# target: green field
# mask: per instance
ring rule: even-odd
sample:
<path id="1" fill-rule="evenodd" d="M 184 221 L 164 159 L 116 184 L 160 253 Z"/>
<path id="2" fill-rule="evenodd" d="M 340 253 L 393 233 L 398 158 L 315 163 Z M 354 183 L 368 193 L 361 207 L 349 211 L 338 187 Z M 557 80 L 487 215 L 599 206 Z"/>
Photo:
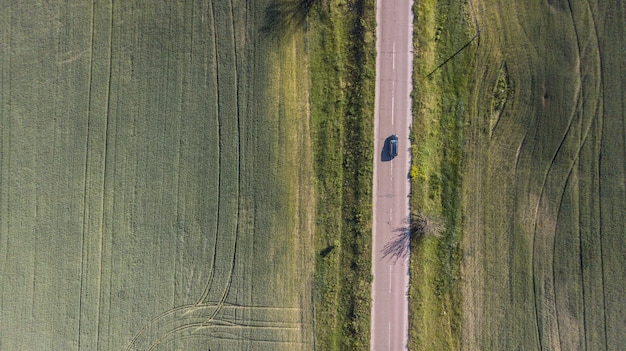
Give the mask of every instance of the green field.
<path id="1" fill-rule="evenodd" d="M 268 1 L 48 1 L 31 4 L 5 0 L 0 15 L 0 350 L 296 350 L 313 348 L 312 301 L 314 203 L 309 122 L 309 82 L 304 35 L 300 28 L 290 28 L 290 35 L 273 35 L 280 23 L 267 22 Z"/>
<path id="2" fill-rule="evenodd" d="M 465 127 L 466 142 L 463 178 L 464 215 L 463 266 L 463 324 L 460 348 L 466 350 L 618 350 L 626 346 L 626 215 L 626 120 L 624 83 L 626 60 L 624 55 L 626 7 L 619 1 L 555 1 L 498 2 L 474 1 L 471 10 L 482 32 L 475 54 L 475 74 Z"/>

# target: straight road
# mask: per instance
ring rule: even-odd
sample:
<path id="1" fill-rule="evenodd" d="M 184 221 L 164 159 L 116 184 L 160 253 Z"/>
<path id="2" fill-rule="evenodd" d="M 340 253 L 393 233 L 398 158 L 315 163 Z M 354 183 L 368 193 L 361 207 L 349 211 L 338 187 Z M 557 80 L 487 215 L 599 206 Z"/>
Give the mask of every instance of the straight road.
<path id="1" fill-rule="evenodd" d="M 377 0 L 377 64 L 375 126 L 375 147 L 373 201 L 373 265 L 371 351 L 387 351 L 406 350 L 408 338 L 408 298 L 407 294 L 409 280 L 408 257 L 384 257 L 383 248 L 401 234 L 401 229 L 406 227 L 409 214 L 409 197 L 410 187 L 409 178 L 410 160 L 409 127 L 412 119 L 410 93 L 412 89 L 411 79 L 412 73 L 412 33 L 413 29 L 412 0 Z M 384 141 L 392 134 L 396 134 L 399 139 L 398 155 L 390 161 Z"/>

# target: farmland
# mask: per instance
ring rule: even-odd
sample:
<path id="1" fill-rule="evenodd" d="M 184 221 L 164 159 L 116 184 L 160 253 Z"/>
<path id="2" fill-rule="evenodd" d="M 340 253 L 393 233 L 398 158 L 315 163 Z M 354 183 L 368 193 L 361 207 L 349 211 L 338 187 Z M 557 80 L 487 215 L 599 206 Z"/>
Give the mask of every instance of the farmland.
<path id="1" fill-rule="evenodd" d="M 34 5 L 6 1 L 0 14 L 0 317 L 0 350 L 161 350 L 180 349 L 261 350 L 296 350 L 312 348 L 313 215 L 315 210 L 308 108 L 308 70 L 298 68 L 307 64 L 302 30 L 290 26 L 289 35 L 273 35 L 279 24 L 267 20 L 268 1 L 76 1 L 49 1 Z"/>
<path id="2" fill-rule="evenodd" d="M 480 42 L 475 52 L 475 72 L 465 128 L 466 141 L 463 179 L 464 215 L 463 262 L 463 321 L 461 350 L 614 350 L 626 346 L 626 295 L 623 288 L 626 281 L 625 189 L 626 131 L 624 78 L 626 61 L 623 50 L 626 41 L 624 2 L 591 1 L 473 2 L 472 11 L 481 30 Z"/>

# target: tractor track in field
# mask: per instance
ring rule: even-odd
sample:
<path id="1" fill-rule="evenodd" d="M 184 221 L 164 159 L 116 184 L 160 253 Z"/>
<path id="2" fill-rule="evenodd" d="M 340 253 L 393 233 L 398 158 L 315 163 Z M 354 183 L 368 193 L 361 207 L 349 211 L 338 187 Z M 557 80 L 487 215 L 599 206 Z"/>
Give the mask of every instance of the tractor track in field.
<path id="1" fill-rule="evenodd" d="M 473 164 L 467 168 L 470 186 L 480 184 L 484 187 L 499 185 L 513 192 L 513 201 L 502 195 L 491 195 L 494 204 L 507 206 L 503 209 L 486 206 L 478 209 L 466 227 L 478 237 L 464 243 L 467 249 L 464 266 L 470 270 L 466 291 L 471 300 L 463 304 L 470 317 L 480 316 L 478 322 L 468 321 L 463 334 L 470 349 L 488 346 L 572 349 L 577 345 L 584 349 L 610 348 L 623 343 L 623 338 L 611 325 L 624 320 L 614 312 L 620 307 L 619 282 L 625 275 L 616 265 L 624 262 L 617 244 L 624 242 L 617 229 L 624 227 L 619 213 L 623 179 L 626 169 L 621 152 L 623 120 L 619 73 L 623 73 L 623 59 L 617 59 L 615 43 L 623 43 L 623 6 L 588 0 L 543 1 L 530 7 L 493 4 L 488 8 L 479 2 L 474 17 L 481 21 L 484 12 L 486 21 L 482 44 L 495 49 L 476 58 L 478 68 L 473 103 L 479 121 L 471 121 L 469 158 Z M 482 60 L 510 61 L 515 92 L 503 104 L 502 112 L 493 120 L 493 131 L 483 140 L 488 88 L 482 80 L 492 78 L 492 73 Z M 490 230 L 479 225 L 506 225 L 512 242 L 506 243 L 507 236 L 480 238 Z M 507 294 L 515 302 L 511 316 L 499 313 L 498 305 L 507 304 Z M 490 269 L 508 286 L 502 293 L 492 292 L 501 283 L 483 274 Z M 491 198 L 473 188 L 464 192 L 477 203 Z M 516 325 L 522 327 L 514 331 L 489 331 L 490 325 L 504 322 L 507 330 Z M 512 250 L 508 257 L 496 257 L 490 246 Z M 514 177 L 510 185 L 502 181 L 502 171 L 511 171 Z M 493 306 L 483 303 L 496 296 Z M 499 34 L 492 31 L 502 27 Z"/>
<path id="2" fill-rule="evenodd" d="M 84 167 L 83 200 L 83 218 L 81 238 L 81 257 L 79 301 L 78 325 L 77 332 L 78 334 L 77 343 L 79 351 L 81 346 L 82 315 L 85 291 L 84 283 L 85 277 L 85 272 L 87 268 L 87 248 L 85 244 L 89 220 L 88 216 L 89 200 L 88 192 L 89 164 L 90 159 L 89 154 L 91 117 L 92 90 L 93 80 L 93 62 L 94 40 L 95 18 L 95 5 L 92 3 L 91 12 L 91 26 L 90 41 L 89 60 L 90 64 L 89 71 L 87 99 L 88 99 L 88 108 L 86 130 Z"/>
<path id="3" fill-rule="evenodd" d="M 193 323 L 188 323 L 180 325 L 172 329 L 165 330 L 161 335 L 169 335 L 185 329 L 185 326 L 192 324 L 195 326 L 201 324 L 211 325 L 220 321 L 228 323 L 227 319 L 216 320 L 215 316 L 224 309 L 243 310 L 286 310 L 294 312 L 300 311 L 300 308 L 279 307 L 253 306 L 247 306 L 224 303 L 220 306 L 217 304 L 202 303 L 204 304 L 190 304 L 177 307 L 163 312 L 156 316 L 151 320 L 136 334 L 127 347 L 126 351 L 135 350 L 137 344 L 143 336 L 149 329 L 160 328 L 159 323 L 167 323 L 170 318 L 176 321 L 184 321 L 184 318 L 191 319 L 193 318 L 200 320 Z M 255 320 L 248 325 L 242 325 L 247 327 L 276 328 L 280 328 L 283 326 L 273 326 L 267 324 L 277 324 L 284 323 L 294 325 L 300 324 L 297 322 L 292 322 L 281 320 Z M 209 311 L 206 316 L 202 315 L 195 317 L 193 315 L 201 314 L 205 311 Z M 267 312 L 260 315 L 271 316 Z"/>
<path id="4" fill-rule="evenodd" d="M 211 270 L 201 296 L 197 299 L 195 304 L 176 307 L 160 314 L 147 323 L 134 337 L 126 350 L 131 350 L 139 338 L 158 321 L 171 314 L 191 308 L 201 308 L 209 306 L 214 307 L 213 311 L 204 322 L 191 324 L 194 326 L 202 326 L 213 321 L 223 308 L 231 287 L 237 258 L 237 243 L 239 239 L 239 213 L 241 208 L 240 183 L 239 171 L 241 167 L 241 120 L 239 104 L 239 91 L 237 59 L 236 41 L 234 27 L 233 4 L 230 0 L 231 29 L 232 33 L 230 40 L 233 47 L 234 77 L 236 113 L 237 123 L 237 176 L 236 181 L 237 195 L 236 212 L 234 216 L 235 225 L 233 237 L 227 241 L 232 245 L 232 256 L 229 262 L 227 283 L 214 306 L 207 301 L 215 284 L 217 265 L 217 260 L 220 238 L 223 238 L 221 226 L 220 215 L 225 205 L 217 206 L 217 220 Z M 219 88 L 220 62 L 217 48 L 218 34 L 215 19 L 216 15 L 215 2 L 211 0 L 210 11 L 210 16 L 213 28 L 213 48 L 217 85 Z M 220 146 L 225 139 L 222 128 L 223 114 L 218 103 L 216 107 L 218 123 L 218 143 Z M 185 329 L 191 325 L 181 325 L 166 332 L 150 349 L 154 349 L 162 340 Z M 220 147 L 220 157 L 218 157 L 218 184 L 221 184 L 224 179 L 222 163 L 224 148 Z M 220 102 L 220 89 L 216 89 L 216 100 Z M 222 199 L 221 193 L 222 185 L 218 189 L 218 199 Z"/>
<path id="5" fill-rule="evenodd" d="M 574 168 L 578 161 L 581 150 L 587 139 L 592 126 L 593 118 L 584 118 L 586 115 L 584 110 L 580 103 L 582 91 L 580 85 L 582 78 L 582 68 L 579 63 L 577 81 L 579 83 L 574 94 L 575 98 L 572 111 L 568 119 L 568 123 L 557 149 L 552 158 L 545 176 L 542 183 L 538 204 L 540 204 L 545 194 L 546 184 L 553 173 L 552 168 L 558 163 L 558 159 L 562 156 L 564 150 L 573 138 L 578 138 L 578 143 L 577 148 L 571 159 L 563 160 L 569 163 L 567 167 L 568 173 L 565 178 L 565 182 L 561 188 L 559 204 L 556 213 L 556 221 L 560 218 L 559 214 L 561 210 L 562 202 L 566 194 L 571 176 Z M 551 282 L 548 286 L 552 287 L 552 291 L 544 291 L 545 295 L 543 299 L 545 304 L 547 298 L 552 297 L 551 302 L 548 308 L 552 313 L 543 313 L 544 317 L 554 318 L 554 332 L 548 334 L 560 341 L 553 341 L 553 347 L 561 344 L 560 328 L 559 321 L 559 312 L 557 306 L 555 279 L 557 275 L 556 252 L 556 230 L 559 224 L 555 221 L 555 227 L 553 231 L 550 231 L 552 237 L 552 258 L 551 263 L 552 273 L 552 277 L 543 277 L 545 283 Z M 584 54 L 580 48 L 580 39 L 573 14 L 572 12 L 572 25 L 576 34 L 576 42 L 578 50 L 578 61 Z M 535 282 L 535 295 L 536 305 L 540 300 L 537 296 L 537 282 Z M 575 118 L 577 122 L 576 130 L 573 130 L 573 125 Z M 539 322 L 539 315 L 537 315 L 537 326 L 544 325 Z M 537 227 L 535 227 L 535 237 L 537 233 Z M 540 338 L 540 348 L 543 341 Z M 538 278 L 535 273 L 534 281 Z M 532 250 L 535 252 L 537 247 Z M 533 266 L 535 261 L 533 257 Z"/>
<path id="6" fill-rule="evenodd" d="M 200 304 L 205 300 L 209 293 L 212 280 L 215 273 L 218 242 L 220 212 L 219 199 L 221 199 L 221 183 L 222 161 L 221 157 L 217 157 L 218 167 L 217 194 L 218 204 L 216 214 L 216 224 L 214 236 L 215 240 L 214 240 L 211 270 L 207 282 L 201 295 L 196 302 L 196 304 Z M 217 142 L 218 146 L 218 151 L 221 156 L 221 146 L 222 132 L 220 120 L 220 103 L 219 74 L 219 65 L 217 49 L 217 35 L 215 23 L 215 17 L 213 5 L 213 1 L 210 1 L 210 6 L 208 6 L 213 30 L 213 58 L 215 66 L 216 87 L 215 92 L 216 101 L 218 102 L 215 107 L 218 130 L 218 138 Z"/>
<path id="7" fill-rule="evenodd" d="M 299 332 L 301 329 L 299 323 L 295 322 L 292 326 L 277 326 L 258 324 L 236 322 L 232 322 L 227 320 L 212 318 L 211 319 L 195 322 L 186 323 L 168 330 L 160 335 L 157 339 L 152 342 L 147 350 L 152 351 L 153 350 L 164 342 L 173 337 L 177 339 L 181 337 L 180 333 L 189 329 L 194 329 L 194 330 L 210 328 L 224 328 L 229 329 L 231 328 L 239 330 L 248 328 L 249 329 L 261 330 L 280 331 L 280 332 L 289 331 Z M 239 340 L 241 340 L 242 335 L 237 335 Z M 273 343 L 277 341 L 269 341 Z"/>
<path id="8" fill-rule="evenodd" d="M 218 319 L 209 319 L 211 320 L 183 324 L 160 335 L 150 346 L 147 350 L 152 351 L 164 342 L 171 338 L 179 339 L 181 336 L 177 334 L 190 329 L 198 330 L 199 329 L 216 328 L 235 329 L 239 330 L 247 328 L 258 330 L 273 330 L 282 332 L 287 331 L 300 331 L 300 327 L 271 326 L 238 324 L 226 322 Z M 242 336 L 238 334 L 238 340 L 241 340 Z"/>
<path id="9" fill-rule="evenodd" d="M 232 241 L 232 257 L 230 261 L 230 267 L 228 270 L 228 281 L 219 299 L 218 306 L 222 306 L 228 294 L 232 283 L 234 268 L 236 263 L 237 245 L 239 233 L 239 220 L 241 203 L 240 188 L 240 179 L 239 172 L 241 168 L 241 139 L 240 130 L 241 116 L 239 115 L 238 76 L 236 46 L 236 42 L 234 37 L 234 19 L 232 15 L 232 1 L 229 1 L 231 14 L 231 28 L 233 35 L 230 39 L 233 46 L 234 68 L 235 102 L 237 114 L 237 171 L 236 186 L 237 190 L 236 197 L 237 198 L 236 211 L 234 215 L 235 226 Z M 214 254 L 214 263 L 212 273 L 204 293 L 196 302 L 205 302 L 209 295 L 211 286 L 213 286 L 216 258 Z M 216 34 L 215 7 L 215 2 L 211 1 L 212 10 L 211 14 L 214 31 Z M 218 231 L 215 236 L 220 237 L 220 222 L 218 213 Z M 216 55 L 216 70 L 219 70 L 220 63 Z M 223 139 L 221 126 L 220 128 L 220 144 Z M 211 317 L 212 319 L 219 311 L 219 307 Z M 218 112 L 218 118 L 222 120 L 222 115 Z M 215 42 L 217 47 L 217 35 L 215 35 Z M 220 184 L 222 179 L 220 166 Z M 220 211 L 221 206 L 218 206 L 218 211 Z M 216 246 L 217 251 L 217 241 Z"/>
<path id="10" fill-rule="evenodd" d="M 606 253 L 604 241 L 601 237 L 599 241 L 601 279 L 602 293 L 601 292 L 602 300 L 603 322 L 604 323 L 603 334 L 604 343 L 605 347 L 609 345 L 608 328 L 609 323 L 607 319 L 609 314 L 606 304 L 606 275 L 604 259 Z M 601 53 L 600 41 L 598 35 L 598 22 L 596 16 L 589 0 L 587 0 L 588 7 L 593 29 L 593 34 L 598 62 L 599 73 L 598 74 L 600 95 L 604 93 L 605 89 L 604 74 L 604 65 Z M 597 152 L 601 154 L 601 140 L 603 140 L 604 122 L 602 116 L 604 115 L 600 113 L 598 116 L 598 143 L 598 148 Z M 601 169 L 602 159 L 600 156 L 598 163 L 598 187 L 595 194 L 601 194 L 602 183 L 601 178 Z M 604 112 L 604 97 L 601 95 L 598 101 L 598 109 Z M 598 216 L 602 219 L 602 205 L 598 205 Z"/>
<path id="11" fill-rule="evenodd" d="M 108 45 L 108 74 L 106 86 L 106 95 L 104 107 L 105 111 L 104 116 L 104 131 L 102 159 L 103 159 L 102 168 L 102 174 L 103 174 L 101 187 L 102 191 L 102 199 L 100 203 L 101 215 L 99 233 L 100 233 L 99 248 L 100 256 L 98 262 L 99 276 L 97 324 L 97 345 L 99 348 L 102 323 L 99 322 L 102 315 L 102 304 L 103 298 L 102 283 L 104 281 L 105 270 L 103 269 L 104 251 L 104 241 L 103 234 L 105 231 L 107 199 L 106 201 L 107 190 L 111 186 L 107 180 L 107 166 L 111 160 L 112 155 L 108 152 L 108 147 L 112 137 L 110 134 L 110 123 L 111 97 L 113 70 L 113 36 L 114 12 L 112 3 L 110 13 L 111 18 L 109 22 L 108 35 L 109 40 Z M 112 283 L 109 274 L 109 292 Z M 109 294 L 108 306 L 111 306 L 111 298 Z M 107 326 L 110 321 L 110 314 L 107 321 Z"/>

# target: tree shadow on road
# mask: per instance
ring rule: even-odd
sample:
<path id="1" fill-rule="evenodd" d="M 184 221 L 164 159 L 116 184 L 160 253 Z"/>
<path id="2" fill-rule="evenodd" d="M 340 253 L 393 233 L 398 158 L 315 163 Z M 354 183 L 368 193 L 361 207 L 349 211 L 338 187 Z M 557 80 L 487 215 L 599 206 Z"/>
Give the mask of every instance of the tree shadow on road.
<path id="1" fill-rule="evenodd" d="M 411 251 L 411 243 L 415 244 L 426 237 L 441 238 L 442 234 L 445 229 L 445 225 L 443 221 L 439 216 L 425 213 L 420 211 L 411 211 L 410 216 L 403 220 L 403 226 L 398 228 L 394 229 L 395 237 L 385 245 L 381 251 L 384 258 L 389 258 L 394 264 L 400 259 L 404 259 L 408 257 Z"/>
<path id="2" fill-rule="evenodd" d="M 383 254 L 383 258 L 389 258 L 394 264 L 400 259 L 404 259 L 408 257 L 410 253 L 411 241 L 411 234 L 408 222 L 408 218 L 403 221 L 407 225 L 394 229 L 393 231 L 395 235 L 392 240 L 385 244 L 381 252 Z"/>

